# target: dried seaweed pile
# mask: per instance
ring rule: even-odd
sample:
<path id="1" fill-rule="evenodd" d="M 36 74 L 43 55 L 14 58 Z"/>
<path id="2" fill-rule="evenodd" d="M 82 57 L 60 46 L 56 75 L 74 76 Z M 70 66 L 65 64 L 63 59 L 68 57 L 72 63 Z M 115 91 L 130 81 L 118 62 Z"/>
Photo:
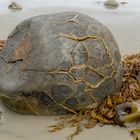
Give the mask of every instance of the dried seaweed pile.
<path id="1" fill-rule="evenodd" d="M 0 40 L 0 51 L 1 51 L 4 45 L 4 40 Z"/>
<path id="2" fill-rule="evenodd" d="M 67 138 L 70 139 L 77 135 L 85 128 L 90 129 L 88 128 L 93 128 L 95 125 L 100 123 L 102 125 L 108 124 L 124 126 L 124 124 L 120 121 L 117 113 L 115 107 L 116 109 L 116 106 L 122 103 L 129 102 L 133 101 L 140 100 L 140 54 L 136 54 L 138 55 L 125 56 L 123 59 L 123 64 L 124 70 L 123 81 L 122 86 L 120 90 L 115 96 L 111 97 L 108 96 L 106 99 L 95 108 L 83 110 L 77 114 L 74 115 L 70 117 L 62 118 L 62 120 L 55 125 L 51 126 L 50 127 L 50 132 L 55 132 L 64 128 L 67 126 L 74 127 L 76 128 L 75 132 Z"/>

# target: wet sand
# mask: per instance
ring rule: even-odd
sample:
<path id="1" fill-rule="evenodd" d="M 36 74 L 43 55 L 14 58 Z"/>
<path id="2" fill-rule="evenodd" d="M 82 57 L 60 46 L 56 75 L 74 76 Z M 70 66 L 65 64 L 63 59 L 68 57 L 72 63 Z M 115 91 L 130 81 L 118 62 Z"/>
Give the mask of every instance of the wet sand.
<path id="1" fill-rule="evenodd" d="M 139 10 L 140 2 L 137 0 L 133 0 L 133 3 L 131 0 L 127 0 L 128 4 L 121 5 L 116 9 L 106 9 L 103 5 L 103 0 L 98 1 L 92 0 L 77 0 L 76 4 L 73 0 L 70 1 L 68 0 L 53 0 L 50 2 L 45 2 L 43 6 L 43 1 L 39 6 L 37 0 L 31 0 L 29 6 L 26 0 L 25 0 L 25 4 L 23 1 L 19 0 L 24 8 L 22 11 L 16 12 L 12 12 L 5 8 L 0 7 L 0 39 L 6 39 L 8 35 L 18 23 L 25 19 L 29 17 L 38 15 L 64 11 L 78 11 L 89 15 L 94 17 L 100 21 L 104 24 L 110 29 L 114 36 L 119 46 L 122 55 L 136 53 L 140 52 L 140 8 Z M 8 110 L 1 103 L 0 108 L 2 111 L 3 109 L 4 119 L 3 123 L 0 127 L 0 139 L 3 140 L 53 140 L 55 139 L 60 140 L 64 140 L 66 136 L 67 136 L 73 132 L 73 129 L 67 128 L 62 131 L 55 133 L 50 133 L 47 131 L 47 127 L 55 123 L 54 117 L 43 116 L 39 117 L 35 116 L 29 116 L 17 114 Z M 134 140 L 127 131 L 126 129 L 118 127 L 109 126 L 99 127 L 98 126 L 92 129 L 84 131 L 78 136 L 73 140 L 86 140 L 84 139 L 93 140 Z M 4 6 L 6 6 L 10 0 L 4 3 L 3 0 L 0 3 Z M 41 0 L 44 1 L 46 0 Z"/>

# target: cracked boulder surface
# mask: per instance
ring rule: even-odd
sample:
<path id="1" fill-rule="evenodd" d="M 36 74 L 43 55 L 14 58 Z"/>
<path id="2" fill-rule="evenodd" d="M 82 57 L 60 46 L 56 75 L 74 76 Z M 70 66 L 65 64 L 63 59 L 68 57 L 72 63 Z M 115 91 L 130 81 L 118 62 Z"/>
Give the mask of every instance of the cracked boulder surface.
<path id="1" fill-rule="evenodd" d="M 8 37 L 0 54 L 0 97 L 7 107 L 16 112 L 24 114 L 49 115 L 55 115 L 73 113 L 89 107 L 105 99 L 106 96 L 115 94 L 121 87 L 123 71 L 121 57 L 118 47 L 110 31 L 95 19 L 86 15 L 76 12 L 64 12 L 39 16 L 30 18 L 17 25 Z"/>

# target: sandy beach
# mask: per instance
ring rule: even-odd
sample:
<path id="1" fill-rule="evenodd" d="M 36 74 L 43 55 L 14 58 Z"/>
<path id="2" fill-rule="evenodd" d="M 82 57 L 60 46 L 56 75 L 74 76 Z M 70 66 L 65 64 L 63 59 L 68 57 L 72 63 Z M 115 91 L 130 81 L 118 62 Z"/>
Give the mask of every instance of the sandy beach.
<path id="1" fill-rule="evenodd" d="M 129 54 L 140 53 L 140 26 L 139 28 L 140 22 L 140 0 L 118 0 L 119 3 L 124 1 L 129 3 L 121 5 L 116 9 L 108 9 L 104 7 L 103 2 L 106 0 L 50 0 L 52 1 L 46 0 L 15 0 L 23 6 L 23 10 L 15 12 L 10 11 L 7 7 L 13 0 L 0 0 L 0 39 L 6 39 L 9 34 L 18 23 L 27 18 L 38 15 L 43 14 L 66 11 L 78 11 L 94 17 L 100 21 L 104 24 L 110 29 L 116 40 L 120 49 L 122 56 Z M 67 136 L 73 132 L 73 129 L 67 128 L 62 131 L 54 133 L 49 133 L 47 129 L 49 125 L 55 124 L 55 117 L 47 116 L 37 116 L 21 115 L 10 111 L 6 108 L 5 108 L 1 102 L 0 109 L 3 113 L 3 121 L 1 126 L 0 124 L 0 139 L 3 140 L 52 140 L 56 139 L 59 140 L 64 140 L 66 136 Z M 115 126 L 106 126 L 100 127 L 98 126 L 92 129 L 85 130 L 79 135 L 74 138 L 74 140 L 119 140 L 134 140 L 127 131 L 126 129 Z"/>

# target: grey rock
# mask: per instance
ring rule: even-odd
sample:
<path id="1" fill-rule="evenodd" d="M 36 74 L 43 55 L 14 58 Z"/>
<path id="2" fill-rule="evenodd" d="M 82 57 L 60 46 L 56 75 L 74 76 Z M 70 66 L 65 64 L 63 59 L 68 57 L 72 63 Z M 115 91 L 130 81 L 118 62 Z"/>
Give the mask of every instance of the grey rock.
<path id="1" fill-rule="evenodd" d="M 104 100 L 107 95 L 113 95 L 120 89 L 122 80 L 122 65 L 120 52 L 112 34 L 107 28 L 95 19 L 86 15 L 76 12 L 63 12 L 54 14 L 42 15 L 30 18 L 17 25 L 8 37 L 4 47 L 0 54 L 0 85 L 1 97 L 3 101 L 8 107 L 14 111 L 25 114 L 33 114 L 48 115 L 65 114 L 78 111 L 98 102 Z"/>

